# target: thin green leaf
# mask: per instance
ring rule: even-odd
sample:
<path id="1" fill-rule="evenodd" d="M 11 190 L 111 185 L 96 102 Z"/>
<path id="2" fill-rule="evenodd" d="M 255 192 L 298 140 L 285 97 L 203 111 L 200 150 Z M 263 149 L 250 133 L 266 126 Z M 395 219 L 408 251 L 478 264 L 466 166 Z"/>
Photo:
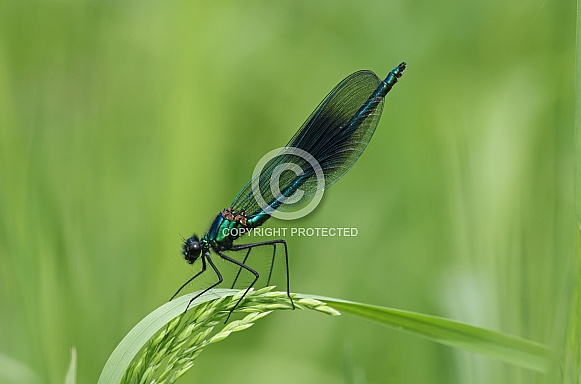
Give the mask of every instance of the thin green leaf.
<path id="1" fill-rule="evenodd" d="M 250 290 L 238 304 L 245 291 L 219 289 L 198 298 L 189 306 L 189 310 L 194 310 L 190 316 L 182 316 L 191 298 L 196 297 L 198 292 L 191 293 L 164 305 L 150 314 L 135 327 L 118 346 L 109 359 L 102 373 L 99 383 L 130 383 L 143 382 L 172 383 L 192 366 L 194 361 L 206 346 L 226 339 L 230 334 L 244 330 L 252 326 L 254 322 L 269 314 L 273 308 L 290 310 L 292 306 L 285 292 L 270 292 L 275 287 L 267 287 L 257 290 Z M 333 315 L 339 314 L 321 302 L 310 300 L 297 300 L 295 305 L 296 309 L 310 309 Z M 225 326 L 222 323 L 238 302 L 235 313 L 248 313 L 243 319 L 233 321 Z M 135 358 L 138 353 L 140 358 Z"/>
<path id="2" fill-rule="evenodd" d="M 68 369 L 65 378 L 65 384 L 76 384 L 77 372 L 77 357 L 76 348 L 72 346 L 71 351 L 71 357 Z"/>
<path id="3" fill-rule="evenodd" d="M 513 336 L 433 316 L 319 296 L 297 294 L 293 295 L 296 308 L 308 308 L 329 314 L 338 314 L 340 310 L 386 326 L 450 346 L 483 354 L 502 361 L 538 371 L 544 371 L 548 365 L 549 349 L 544 345 Z M 198 293 L 194 292 L 167 303 L 154 311 L 133 328 L 117 347 L 108 360 L 99 380 L 99 384 L 116 384 L 120 382 L 133 359 L 154 335 L 174 319 L 183 313 L 190 299 Z M 218 289 L 195 300 L 189 309 L 193 309 L 206 302 L 241 293 L 236 290 Z M 285 292 L 256 292 L 255 305 L 270 310 L 272 305 L 259 300 L 271 300 L 274 296 L 285 297 Z M 207 339 L 208 333 L 200 336 L 203 340 L 201 348 L 210 343 L 223 339 L 226 334 L 235 330 L 239 323 L 233 322 L 224 328 L 223 332 Z M 203 306 L 198 309 L 202 318 L 207 311 L 206 321 L 214 322 L 214 315 L 224 319 L 224 314 L 215 313 Z M 246 320 L 250 321 L 263 316 L 264 314 L 253 314 Z M 184 361 L 188 369 L 193 363 Z M 239 312 L 244 312 L 252 308 L 242 308 Z M 281 308 L 289 309 L 288 305 L 280 305 Z M 165 337 L 162 333 L 157 339 Z M 177 371 L 178 376 L 183 371 Z"/>
<path id="4" fill-rule="evenodd" d="M 308 296 L 326 302 L 328 306 L 389 327 L 393 329 L 409 333 L 446 345 L 478 353 L 512 364 L 542 372 L 546 371 L 548 364 L 550 352 L 545 345 L 514 336 L 501 333 L 438 317 L 400 310 L 317 296 Z"/>
<path id="5" fill-rule="evenodd" d="M 118 384 L 123 377 L 132 360 L 153 336 L 176 317 L 183 314 L 189 302 L 198 292 L 194 292 L 175 299 L 161 306 L 149 314 L 130 331 L 113 352 L 109 358 L 103 370 L 99 379 L 98 384 Z M 223 297 L 235 295 L 239 290 L 217 289 L 208 294 L 196 299 L 188 309 L 189 310 L 203 303 Z"/>

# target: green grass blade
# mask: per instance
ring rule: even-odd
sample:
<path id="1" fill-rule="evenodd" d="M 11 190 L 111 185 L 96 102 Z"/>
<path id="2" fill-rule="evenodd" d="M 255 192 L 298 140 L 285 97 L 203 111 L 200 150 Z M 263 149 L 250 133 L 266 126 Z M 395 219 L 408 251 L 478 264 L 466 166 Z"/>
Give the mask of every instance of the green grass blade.
<path id="1" fill-rule="evenodd" d="M 255 321 L 278 309 L 292 309 L 286 292 L 270 292 L 275 287 L 267 287 L 256 291 L 251 289 L 236 308 L 235 313 L 242 313 L 246 316 L 241 320 L 234 320 L 223 326 L 223 322 L 242 295 L 243 291 L 226 289 L 217 289 L 196 299 L 187 310 L 194 310 L 191 320 L 181 318 L 189 302 L 198 292 L 190 293 L 163 305 L 148 315 L 127 334 L 108 359 L 99 379 L 98 384 L 119 384 L 127 373 L 124 382 L 130 383 L 139 382 L 172 383 L 192 367 L 196 358 L 206 346 L 224 340 L 232 333 L 244 330 L 252 326 Z M 317 300 L 301 298 L 293 294 L 295 307 L 299 309 L 310 309 L 332 315 L 340 314 Z M 224 327 L 220 330 L 213 330 L 220 325 Z M 139 353 L 140 358 L 131 363 Z M 162 368 L 162 363 L 167 360 L 166 366 Z M 157 337 L 158 331 L 162 331 Z M 234 296 L 225 300 L 229 296 Z"/>
<path id="2" fill-rule="evenodd" d="M 98 384 L 116 384 L 120 382 L 133 359 L 152 337 L 172 320 L 183 313 L 191 298 L 198 294 L 196 292 L 179 297 L 159 307 L 148 315 L 133 328 L 119 344 L 109 358 L 103 370 L 99 379 Z M 226 296 L 231 296 L 237 293 L 237 290 L 218 289 L 211 292 L 213 293 L 197 298 L 190 307 L 189 310 L 205 302 Z"/>
<path id="3" fill-rule="evenodd" d="M 67 384 L 76 384 L 77 380 L 76 381 L 77 375 L 77 357 L 76 348 L 72 347 L 74 348 L 71 348 L 71 357 L 68 369 L 66 374 L 64 383 Z"/>
<path id="4" fill-rule="evenodd" d="M 538 371 L 544 372 L 548 368 L 550 351 L 546 346 L 514 336 L 501 333 L 438 317 L 400 310 L 318 296 L 309 296 L 322 301 L 330 307 L 342 312 L 349 313 L 365 319 L 370 320 L 397 330 L 409 333 L 446 345 L 482 354 L 511 364 Z M 302 294 L 296 297 L 304 297 Z"/>
<path id="5" fill-rule="evenodd" d="M 343 311 L 374 322 L 446 345 L 482 354 L 511 364 L 538 371 L 546 371 L 550 353 L 548 348 L 544 345 L 517 337 L 438 317 L 320 296 L 297 294 L 293 295 L 297 308 L 309 308 L 333 315 Z M 197 292 L 183 296 L 163 305 L 148 315 L 130 331 L 113 352 L 105 365 L 98 384 L 116 384 L 121 381 L 134 358 L 157 332 L 183 313 L 189 301 Z M 286 298 L 286 294 L 265 290 L 263 296 L 258 295 L 254 298 L 255 308 L 269 312 L 276 309 L 289 309 L 288 305 L 266 303 L 276 295 Z M 218 289 L 209 294 L 196 299 L 189 309 L 193 309 L 208 301 L 215 301 L 241 292 L 236 290 Z M 219 341 L 228 336 L 235 329 L 229 329 L 231 322 L 222 332 L 209 339 L 204 345 Z M 218 323 L 224 320 L 225 312 L 210 312 L 211 321 Z M 240 326 L 238 330 L 246 329 L 250 325 Z M 192 360 L 187 369 L 193 365 Z"/>

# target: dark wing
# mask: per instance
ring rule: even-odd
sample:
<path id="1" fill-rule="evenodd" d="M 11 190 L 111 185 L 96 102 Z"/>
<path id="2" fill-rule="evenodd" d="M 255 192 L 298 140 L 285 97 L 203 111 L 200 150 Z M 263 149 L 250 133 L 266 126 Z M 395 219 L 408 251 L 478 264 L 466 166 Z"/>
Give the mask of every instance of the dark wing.
<path id="1" fill-rule="evenodd" d="M 373 134 L 381 116 L 383 105 L 383 96 L 370 98 L 383 83 L 373 72 L 365 70 L 353 73 L 338 84 L 320 104 L 285 147 L 294 147 L 306 152 L 312 156 L 320 166 L 324 177 L 324 189 L 328 188 L 341 178 L 353 165 L 365 149 Z M 303 156 L 283 150 L 267 162 L 260 172 L 255 174 L 236 197 L 231 206 L 237 212 L 243 211 L 250 217 L 268 210 L 261 208 L 255 197 L 256 192 L 274 209 L 281 211 L 293 206 L 307 202 L 323 191 L 317 188 L 316 168 Z M 298 190 L 302 191 L 302 197 L 296 201 L 285 201 L 285 197 L 290 196 Z M 278 180 L 279 191 L 273 191 L 270 184 L 273 177 Z M 298 166 L 302 172 L 296 172 Z"/>

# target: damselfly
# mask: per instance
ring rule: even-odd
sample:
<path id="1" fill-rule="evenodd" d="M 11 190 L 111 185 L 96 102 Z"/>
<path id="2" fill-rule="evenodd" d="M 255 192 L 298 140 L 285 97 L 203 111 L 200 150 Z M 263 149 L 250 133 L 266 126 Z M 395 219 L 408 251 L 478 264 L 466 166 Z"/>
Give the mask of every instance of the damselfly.
<path id="1" fill-rule="evenodd" d="M 232 285 L 234 286 L 242 270 L 251 274 L 253 279 L 230 314 L 259 279 L 259 273 L 246 264 L 251 252 L 255 247 L 273 247 L 267 286 L 270 282 L 278 245 L 284 249 L 287 293 L 294 309 L 294 304 L 290 295 L 287 245 L 284 239 L 237 245 L 233 244 L 241 235 L 264 224 L 270 217 L 291 207 L 306 203 L 320 195 L 337 181 L 353 166 L 368 144 L 380 119 L 385 97 L 403 74 L 406 67 L 406 62 L 399 64 L 383 81 L 371 71 L 365 70 L 353 73 L 338 84 L 321 103 L 291 139 L 288 144 L 266 163 L 241 190 L 230 206 L 219 213 L 206 234 L 200 238 L 195 234 L 183 243 L 183 256 L 190 265 L 201 259 L 201 269 L 176 291 L 172 299 L 187 285 L 207 270 L 208 264 L 216 276 L 216 281 L 201 291 L 194 299 L 223 282 L 223 276 L 212 259 L 212 251 L 224 260 L 237 266 L 238 272 Z M 242 262 L 224 252 L 246 252 Z M 272 184 L 272 179 L 276 181 L 276 189 Z"/>

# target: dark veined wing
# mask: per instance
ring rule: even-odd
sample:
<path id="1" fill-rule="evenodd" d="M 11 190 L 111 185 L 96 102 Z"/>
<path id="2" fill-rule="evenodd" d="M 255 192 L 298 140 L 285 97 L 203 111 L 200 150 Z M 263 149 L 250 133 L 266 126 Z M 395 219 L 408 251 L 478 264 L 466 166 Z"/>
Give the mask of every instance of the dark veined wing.
<path id="1" fill-rule="evenodd" d="M 365 149 L 373 134 L 381 116 L 385 93 L 378 95 L 375 91 L 386 84 L 371 71 L 366 70 L 353 73 L 338 84 L 319 105 L 285 147 L 297 148 L 310 154 L 318 163 L 324 176 L 324 189 L 328 188 L 341 178 L 354 164 Z M 268 208 L 261 207 L 255 198 L 255 194 L 259 193 L 272 210 L 282 211 L 296 205 L 306 203 L 323 190 L 317 188 L 317 176 L 314 168 L 305 156 L 283 150 L 267 162 L 260 172 L 255 174 L 236 197 L 231 206 L 237 212 L 244 211 L 249 218 L 264 211 L 271 213 Z M 298 195 L 285 201 L 285 197 L 289 197 L 299 190 L 302 196 L 296 201 Z M 274 190 L 271 186 L 272 179 L 279 188 Z"/>

